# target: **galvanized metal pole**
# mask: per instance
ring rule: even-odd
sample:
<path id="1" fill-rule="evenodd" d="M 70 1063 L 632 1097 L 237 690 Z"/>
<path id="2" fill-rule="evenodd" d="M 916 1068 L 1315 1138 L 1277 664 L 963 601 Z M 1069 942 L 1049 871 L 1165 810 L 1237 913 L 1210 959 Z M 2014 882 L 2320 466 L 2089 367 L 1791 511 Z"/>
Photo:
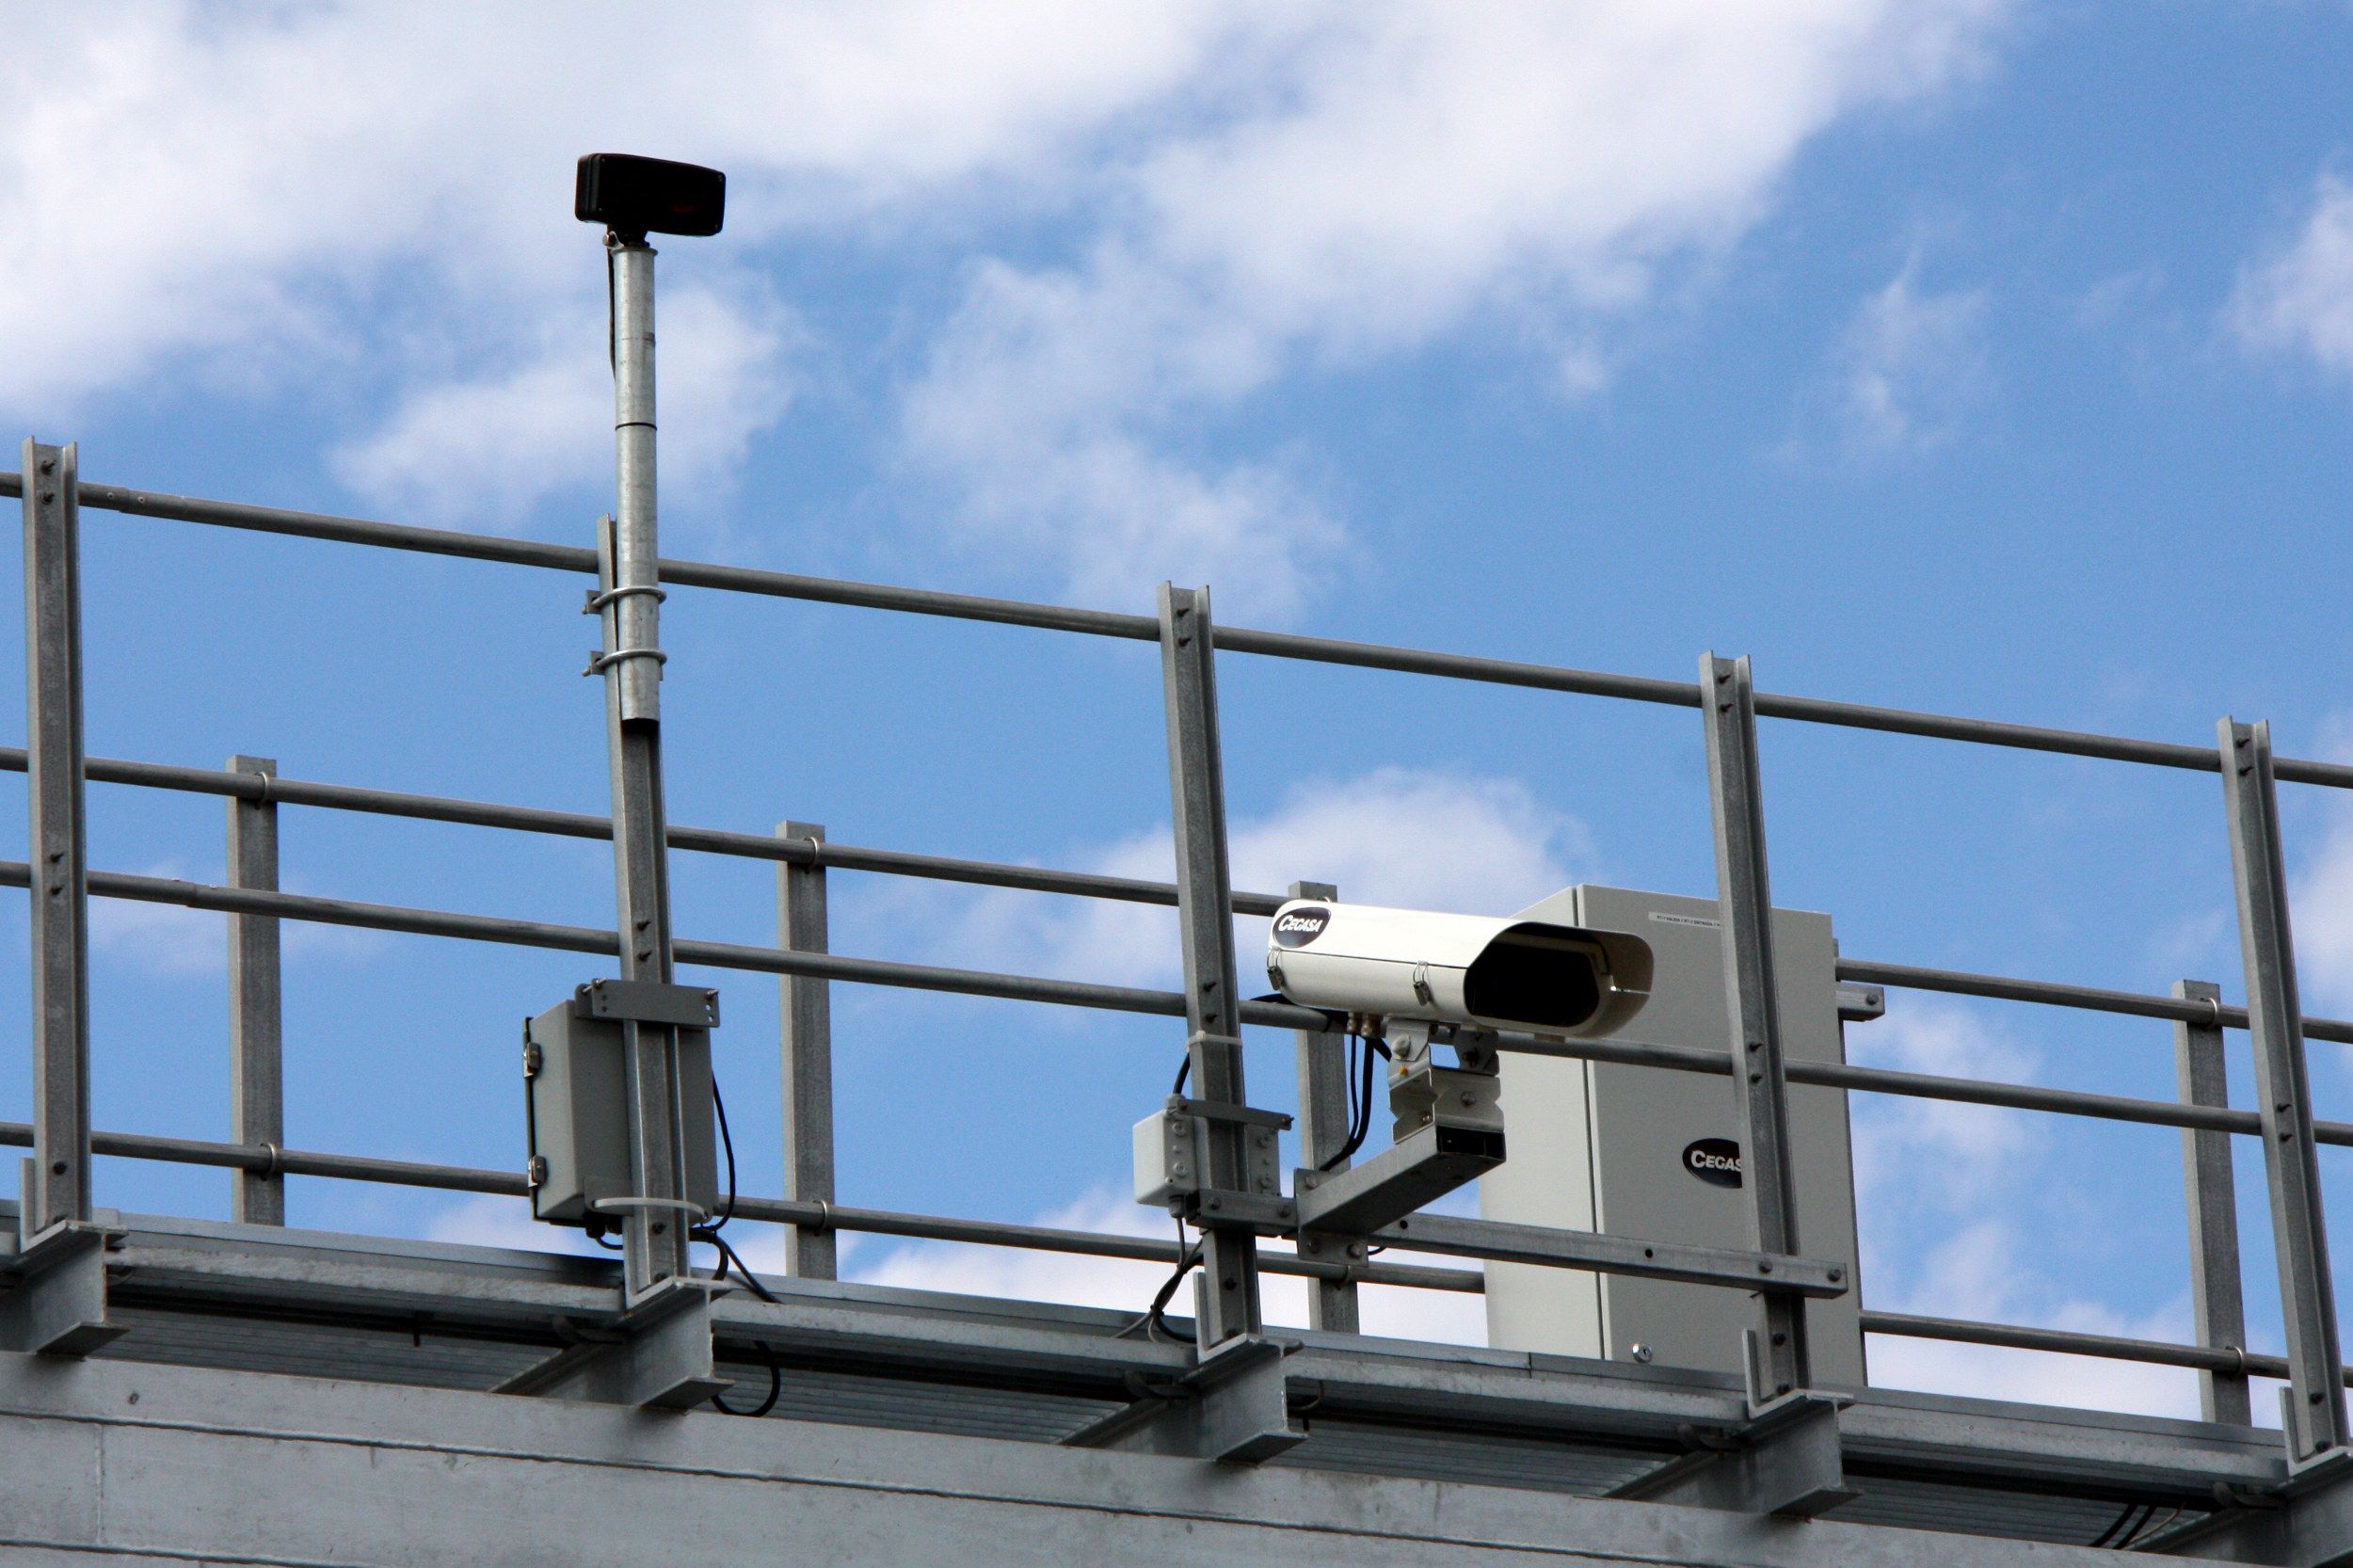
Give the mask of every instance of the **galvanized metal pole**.
<path id="1" fill-rule="evenodd" d="M 1741 1132 L 1744 1184 L 1751 1199 L 1753 1243 L 1760 1252 L 1791 1255 L 1801 1252 L 1788 1130 L 1785 1069 L 1772 949 L 1771 908 L 1755 728 L 1754 693 L 1749 659 L 1721 659 L 1703 654 L 1700 668 L 1722 936 L 1736 1107 Z M 1807 1388 L 1811 1378 L 1803 1303 L 1793 1295 L 1760 1295 L 1763 1392 L 1772 1398 Z"/>
<path id="2" fill-rule="evenodd" d="M 2225 717 L 2218 730 L 2255 1074 L 2290 1368 L 2290 1391 L 2282 1405 L 2292 1464 L 2303 1464 L 2345 1448 L 2346 1408 L 2340 1368 L 2339 1337 L 2309 1091 L 2268 722 L 2247 725 Z"/>
<path id="3" fill-rule="evenodd" d="M 2231 1134 L 2185 1128 L 2181 1132 L 2195 1330 L 2201 1345 L 2244 1352 L 2246 1337 Z M 2224 1036 L 2219 1023 L 2175 1022 L 2174 1038 L 2180 1099 L 2188 1104 L 2223 1109 L 2229 1104 Z M 2198 1374 L 2204 1419 L 2248 1425 L 2252 1421 L 2249 1381 L 2245 1372 L 2204 1369 Z M 2207 981 L 2176 981 L 2171 994 L 2182 1000 L 2219 1004 L 2220 987 Z"/>
<path id="4" fill-rule="evenodd" d="M 659 710 L 660 652 L 655 446 L 654 250 L 641 240 L 607 236 L 613 267 L 617 516 L 600 522 L 600 612 L 606 637 L 599 661 L 606 685 L 621 979 L 666 983 L 673 979 Z M 688 1215 L 679 1207 L 687 1192 L 675 1029 L 632 1019 L 623 1023 L 635 1204 L 624 1215 L 626 1292 L 633 1301 L 664 1281 L 689 1272 Z"/>
<path id="5" fill-rule="evenodd" d="M 828 981 L 821 978 L 787 975 L 779 980 L 784 1147 L 784 1195 L 788 1200 L 831 1206 L 836 1196 Z M 777 946 L 790 952 L 828 952 L 826 873 L 822 864 L 777 863 Z M 837 1278 L 837 1243 L 831 1227 L 794 1225 L 787 1228 L 787 1272 L 794 1276 L 821 1279 Z M 776 837 L 823 845 L 825 832 L 821 824 L 788 821 L 776 828 Z"/>
<path id="6" fill-rule="evenodd" d="M 79 608 L 77 448 L 43 445 L 28 438 L 23 448 L 28 755 L 34 1156 L 27 1161 L 19 1232 L 28 1240 L 61 1223 L 88 1221 L 91 1215 L 88 941 L 88 869 L 84 800 L 81 639 Z"/>
<path id="7" fill-rule="evenodd" d="M 1350 1161 L 1340 1156 L 1350 1135 L 1350 1087 L 1345 1035 L 1336 1031 L 1295 1031 L 1298 1082 L 1298 1141 L 1303 1164 L 1311 1170 L 1322 1170 L 1328 1160 L 1335 1171 L 1347 1169 Z M 1309 1327 L 1348 1334 L 1361 1331 L 1358 1296 L 1354 1280 L 1318 1278 L 1309 1284 Z M 1302 1232 L 1298 1243 L 1302 1256 L 1344 1265 L 1363 1263 L 1366 1244 L 1361 1239 Z M 1293 882 L 1288 895 L 1294 899 L 1337 900 L 1337 886 L 1325 883 Z"/>
<path id="8" fill-rule="evenodd" d="M 1209 589 L 1180 589 L 1163 583 L 1158 601 L 1171 773 L 1173 815 L 1192 1094 L 1200 1100 L 1239 1107 L 1246 1104 L 1218 725 Z M 1255 1233 L 1205 1222 L 1202 1235 L 1203 1271 L 1197 1290 L 1197 1340 L 1203 1352 L 1262 1326 Z M 1226 1191 L 1247 1190 L 1247 1127 L 1237 1121 L 1213 1119 L 1208 1122 L 1208 1186 Z"/>
<path id="9" fill-rule="evenodd" d="M 280 921 L 270 915 L 235 914 L 228 917 L 232 1091 L 232 1112 L 235 1142 L 277 1150 L 283 1147 L 282 1036 Z M 256 798 L 232 795 L 227 800 L 227 881 L 234 888 L 277 891 L 279 888 L 278 808 L 265 792 Z M 231 1218 L 243 1224 L 283 1224 L 284 1183 L 280 1171 L 232 1172 Z M 269 780 L 276 776 L 276 760 L 241 755 L 229 758 L 226 770 Z"/>

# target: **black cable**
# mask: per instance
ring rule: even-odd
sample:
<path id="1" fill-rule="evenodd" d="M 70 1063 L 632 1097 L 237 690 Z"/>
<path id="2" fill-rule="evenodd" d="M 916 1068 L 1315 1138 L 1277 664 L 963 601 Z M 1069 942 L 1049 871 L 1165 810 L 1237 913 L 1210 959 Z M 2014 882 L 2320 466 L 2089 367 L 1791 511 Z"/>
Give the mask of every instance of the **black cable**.
<path id="1" fill-rule="evenodd" d="M 1371 1118 L 1375 1052 L 1374 1044 L 1369 1039 L 1359 1040 L 1361 1063 L 1360 1071 L 1351 1079 L 1351 1125 L 1344 1144 L 1317 1168 L 1328 1173 L 1350 1160 L 1361 1149 L 1369 1134 Z"/>
<path id="2" fill-rule="evenodd" d="M 1177 1288 L 1187 1273 L 1202 1260 L 1198 1245 L 1187 1248 L 1183 1218 L 1177 1215 L 1176 1222 L 1179 1254 L 1176 1269 L 1159 1289 L 1146 1310 L 1121 1329 L 1115 1337 L 1124 1337 L 1140 1328 L 1145 1329 L 1149 1337 L 1156 1332 L 1166 1332 L 1172 1339 L 1194 1342 L 1193 1334 L 1178 1334 L 1166 1320 L 1164 1313 Z"/>
<path id="3" fill-rule="evenodd" d="M 1180 1252 L 1177 1266 L 1156 1294 L 1145 1315 L 1148 1334 L 1153 1328 L 1174 1339 L 1193 1344 L 1197 1342 L 1196 1334 L 1190 1331 L 1179 1333 L 1166 1320 L 1165 1311 L 1185 1276 L 1202 1261 L 1202 1248 L 1197 1242 L 1186 1253 L 1184 1218 L 1176 1216 L 1176 1226 Z"/>
<path id="4" fill-rule="evenodd" d="M 727 1175 L 726 1197 L 717 1215 L 708 1224 L 689 1230 L 690 1240 L 706 1243 L 717 1249 L 721 1260 L 713 1274 L 713 1282 L 726 1280 L 731 1270 L 759 1300 L 776 1305 L 778 1299 L 762 1285 L 721 1232 L 734 1211 L 737 1201 L 738 1178 L 736 1159 L 722 1094 L 714 1075 L 712 1082 L 713 1108 L 725 1157 Z M 775 1408 L 781 1395 L 781 1367 L 771 1346 L 756 1339 L 753 1346 L 759 1351 L 770 1376 L 767 1395 L 757 1406 L 743 1410 L 728 1403 L 723 1394 L 714 1391 L 710 1402 L 723 1413 L 743 1417 L 763 1417 Z"/>
<path id="5" fill-rule="evenodd" d="M 2087 1545 L 2096 1548 L 2106 1547 L 2127 1539 L 2140 1528 L 2153 1513 L 2155 1504 L 2144 1505 L 2128 1501 L 2115 1520 Z M 2138 1522 L 2132 1522 L 2137 1510 L 2142 1513 Z"/>
<path id="6" fill-rule="evenodd" d="M 1188 1082 L 1191 1067 L 1190 1052 L 1188 1049 L 1176 1075 L 1171 1092 L 1173 1096 L 1183 1096 Z"/>
<path id="7" fill-rule="evenodd" d="M 710 1234 L 704 1238 L 715 1240 L 716 1234 L 731 1217 L 737 1202 L 737 1176 L 736 1161 L 727 1112 L 715 1075 L 712 1080 L 712 1094 L 717 1125 L 725 1155 L 727 1174 L 727 1197 L 719 1215 L 702 1229 Z"/>

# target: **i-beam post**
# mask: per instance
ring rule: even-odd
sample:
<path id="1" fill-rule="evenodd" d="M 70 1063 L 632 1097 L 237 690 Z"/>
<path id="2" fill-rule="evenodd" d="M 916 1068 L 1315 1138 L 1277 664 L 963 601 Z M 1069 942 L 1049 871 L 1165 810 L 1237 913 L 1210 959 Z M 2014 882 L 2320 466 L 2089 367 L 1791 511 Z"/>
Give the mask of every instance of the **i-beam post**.
<path id="1" fill-rule="evenodd" d="M 1158 606 L 1172 788 L 1173 820 L 1193 1096 L 1239 1108 L 1246 1104 L 1214 676 L 1214 656 L 1209 590 L 1160 585 Z M 1262 1325 L 1255 1232 L 1209 1221 L 1202 1225 L 1202 1271 L 1196 1290 L 1197 1340 L 1203 1354 L 1237 1336 L 1256 1334 Z M 1239 1121 L 1213 1119 L 1207 1122 L 1207 1186 L 1234 1192 L 1248 1187 L 1247 1128 Z"/>
<path id="2" fill-rule="evenodd" d="M 1760 1252 L 1795 1256 L 1801 1251 L 1789 1139 L 1785 1054 L 1776 992 L 1768 863 L 1756 741 L 1753 685 L 1749 659 L 1728 660 L 1707 653 L 1699 662 L 1717 867 L 1736 1109 L 1741 1134 L 1744 1185 L 1751 1200 L 1753 1243 Z M 1803 1298 L 1777 1291 L 1760 1295 L 1759 1391 L 1769 1400 L 1808 1388 L 1810 1372 Z"/>
<path id="3" fill-rule="evenodd" d="M 1345 1036 L 1337 1031 L 1295 1031 L 1298 1081 L 1298 1142 L 1303 1165 L 1319 1172 L 1331 1160 L 1335 1171 L 1346 1169 L 1349 1161 L 1339 1157 L 1351 1131 L 1349 1111 L 1350 1086 Z M 1361 1331 L 1357 1285 L 1351 1279 L 1315 1278 L 1308 1282 L 1309 1327 L 1350 1334 Z M 1359 1238 L 1303 1232 L 1297 1240 L 1302 1256 L 1345 1265 L 1362 1260 L 1366 1243 Z M 1295 881 L 1289 888 L 1289 898 L 1333 901 L 1338 897 L 1336 885 Z"/>
<path id="4" fill-rule="evenodd" d="M 2301 1467 L 2345 1448 L 2346 1414 L 2340 1352 L 2277 808 L 2269 727 L 2224 718 L 2218 733 L 2255 1075 L 2290 1372 L 2281 1405 L 2291 1464 Z"/>
<path id="5" fill-rule="evenodd" d="M 2246 1336 L 2231 1133 L 2185 1128 L 2181 1130 L 2195 1332 L 2201 1346 L 2244 1351 Z M 2229 1105 L 2224 1038 L 2219 1021 L 2175 1021 L 2174 1033 L 2179 1096 L 2185 1104 L 2214 1108 Z M 2253 1423 L 2247 1374 L 2205 1369 L 2199 1376 L 2203 1418 L 2244 1426 Z M 2210 982 L 2182 979 L 2171 987 L 2174 997 L 2219 1009 L 2220 988 Z"/>
<path id="6" fill-rule="evenodd" d="M 228 935 L 232 1124 L 235 1143 L 279 1149 L 283 1146 L 282 1037 L 280 921 L 274 916 L 233 914 L 227 918 Z M 226 802 L 228 884 L 240 889 L 279 890 L 278 808 L 266 791 L 278 764 L 269 759 L 232 755 L 226 763 L 227 771 L 259 777 L 264 787 L 254 798 L 232 794 Z M 275 1168 L 264 1171 L 237 1170 L 232 1174 L 232 1219 L 242 1223 L 280 1225 L 284 1223 L 284 1177 Z"/>
<path id="7" fill-rule="evenodd" d="M 642 240 L 612 236 L 617 514 L 599 527 L 600 614 L 605 640 L 600 657 L 606 691 L 621 979 L 669 984 L 673 978 L 660 731 L 659 683 L 661 673 L 655 456 L 654 250 Z M 627 1298 L 634 1302 L 666 1280 L 689 1273 L 682 1106 L 675 1028 L 629 1018 L 622 1025 L 634 1200 L 623 1217 Z"/>
<path id="8" fill-rule="evenodd" d="M 785 1198 L 829 1205 L 835 1201 L 834 1116 L 830 1047 L 829 981 L 817 977 L 785 976 L 779 980 L 781 1030 Z M 787 951 L 822 953 L 828 951 L 826 874 L 821 859 L 805 866 L 780 860 L 777 869 L 777 941 Z M 836 1236 L 829 1228 L 795 1225 L 787 1228 L 786 1272 L 801 1278 L 834 1279 L 837 1272 Z M 822 851 L 825 832 L 821 824 L 787 821 L 776 828 L 777 838 L 806 841 Z"/>
<path id="9" fill-rule="evenodd" d="M 33 1155 L 26 1162 L 19 1232 L 26 1242 L 57 1226 L 91 1218 L 88 939 L 88 875 L 84 791 L 81 632 L 79 606 L 77 448 L 44 445 L 27 438 L 22 452 L 27 692 L 33 1096 Z"/>

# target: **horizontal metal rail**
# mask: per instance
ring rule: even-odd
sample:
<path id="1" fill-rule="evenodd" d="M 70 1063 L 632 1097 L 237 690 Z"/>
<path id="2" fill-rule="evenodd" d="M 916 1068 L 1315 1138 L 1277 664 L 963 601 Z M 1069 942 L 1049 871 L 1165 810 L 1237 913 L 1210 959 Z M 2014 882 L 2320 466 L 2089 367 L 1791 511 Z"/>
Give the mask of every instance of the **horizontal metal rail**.
<path id="1" fill-rule="evenodd" d="M 94 872 L 88 881 L 92 895 L 229 913 L 269 916 L 352 927 L 598 954 L 616 953 L 618 945 L 610 930 L 244 888 L 116 872 Z M 758 973 L 797 975 L 863 984 L 1158 1016 L 1183 1016 L 1183 998 L 1176 992 L 706 941 L 680 940 L 673 945 L 680 963 Z M 1327 1020 L 1317 1011 L 1282 1002 L 1249 1002 L 1241 1007 L 1244 1021 L 1285 1029 L 1320 1028 Z M 0 861 L 0 886 L 28 887 L 27 866 L 22 861 Z"/>
<path id="2" fill-rule="evenodd" d="M 2286 1380 L 2290 1372 L 2285 1357 L 2226 1347 L 2211 1347 L 1865 1309 L 1860 1316 L 1865 1333 L 2078 1355 Z M 2344 1381 L 2353 1387 L 2353 1366 L 2343 1368 Z"/>
<path id="3" fill-rule="evenodd" d="M 88 889 L 95 896 L 567 952 L 611 953 L 617 949 L 612 933 L 600 929 L 218 886 L 117 872 L 92 872 Z M 680 940 L 675 951 L 682 963 L 762 973 L 805 975 L 830 980 L 1159 1016 L 1183 1016 L 1183 998 L 1176 992 L 706 941 Z M 1789 1081 L 1861 1091 L 2250 1135 L 2260 1132 L 2259 1118 L 2249 1112 L 2034 1086 L 2014 1085 L 1848 1064 L 1801 1061 L 1788 1064 Z M 1728 1054 L 1622 1039 L 1562 1041 L 1504 1034 L 1501 1045 L 1517 1051 L 1729 1076 Z M 1244 1021 L 1276 1028 L 1317 1029 L 1327 1021 L 1321 1013 L 1286 1002 L 1245 1002 Z M 2318 1143 L 2353 1147 L 2353 1123 L 2315 1122 Z M 0 862 L 0 886 L 28 886 L 24 862 Z"/>
<path id="4" fill-rule="evenodd" d="M 92 1151 L 110 1157 L 518 1197 L 527 1195 L 527 1183 L 519 1173 L 142 1134 L 95 1131 Z M 1173 1264 L 1179 1250 L 1175 1242 L 1092 1232 L 756 1197 L 738 1197 L 734 1211 L 751 1222 L 828 1225 L 836 1230 Z M 2254 1352 L 1865 1309 L 1861 1313 L 1864 1332 L 2280 1378 L 2286 1376 L 2285 1358 Z M 1270 1252 L 1261 1260 L 1268 1272 L 1305 1277 L 1350 1277 L 1360 1283 L 1468 1293 L 1484 1290 L 1484 1276 L 1476 1271 L 1373 1263 L 1339 1265 Z M 30 1146 L 28 1124 L 0 1121 L 0 1146 Z"/>
<path id="5" fill-rule="evenodd" d="M 185 497 L 85 482 L 78 487 L 81 505 L 134 515 L 584 573 L 595 571 L 594 552 L 578 547 Z M 1158 621 L 1149 616 L 667 559 L 658 568 L 668 584 L 1144 641 L 1158 641 Z M 1700 702 L 1693 683 L 1223 626 L 1215 632 L 1216 646 L 1225 650 L 1693 708 Z M 2210 773 L 2219 772 L 2218 755 L 2213 748 L 1760 692 L 1754 700 L 1758 714 L 1803 722 Z M 2275 776 L 2289 781 L 2353 789 L 2353 765 L 2280 759 Z M 21 495 L 21 474 L 0 472 L 0 496 Z"/>
<path id="6" fill-rule="evenodd" d="M 140 1134 L 93 1131 L 92 1152 L 118 1158 L 519 1197 L 528 1195 L 527 1182 L 520 1173 Z M 733 1213 L 745 1220 L 972 1244 L 1174 1263 L 1179 1255 L 1176 1242 L 1051 1227 L 968 1220 L 743 1195 L 735 1200 Z M 1314 1278 L 1349 1278 L 1360 1283 L 1471 1293 L 1484 1290 L 1483 1275 L 1475 1271 L 1371 1263 L 1344 1265 L 1273 1253 L 1261 1260 L 1268 1272 Z M 0 1121 L 0 1146 L 31 1146 L 29 1124 Z"/>
<path id="7" fill-rule="evenodd" d="M 610 820 L 595 814 L 427 795 L 232 771 L 91 757 L 85 769 L 92 781 L 587 839 L 610 840 Z M 699 827 L 672 825 L 667 834 L 672 848 L 762 860 L 1172 906 L 1176 893 L 1171 883 Z M 1838 978 L 1863 983 L 2241 1029 L 2248 1023 L 2245 1008 L 2150 994 L 1842 957 L 1837 962 Z M 2307 1037 L 2353 1044 L 2353 1022 L 2313 1016 L 2303 1020 Z M 1285 901 L 1282 895 L 1237 890 L 1231 897 L 1235 914 L 1268 916 Z M 0 771 L 24 772 L 27 756 L 22 747 L 0 747 Z"/>
<path id="8" fill-rule="evenodd" d="M 611 819 L 594 814 L 409 793 L 251 773 L 89 757 L 85 772 L 91 781 L 609 841 Z M 906 876 L 1170 906 L 1176 904 L 1174 884 L 1130 878 L 708 828 L 671 825 L 666 840 L 672 848 L 776 862 Z M 1281 895 L 1238 892 L 1232 897 L 1235 914 L 1271 916 L 1285 900 Z M 27 754 L 22 747 L 0 747 L 0 771 L 24 773 Z"/>
<path id="9" fill-rule="evenodd" d="M 1844 1064 L 1792 1060 L 1785 1066 L 1789 1082 L 1889 1095 L 2255 1136 L 2261 1131 L 2259 1115 L 2251 1112 L 2028 1085 L 2019 1085 Z M 1730 1054 L 1619 1038 L 1561 1041 L 1523 1036 L 1503 1036 L 1503 1047 L 1519 1052 L 1730 1077 Z M 2353 1123 L 2315 1121 L 2315 1140 L 2320 1144 L 2353 1147 Z"/>

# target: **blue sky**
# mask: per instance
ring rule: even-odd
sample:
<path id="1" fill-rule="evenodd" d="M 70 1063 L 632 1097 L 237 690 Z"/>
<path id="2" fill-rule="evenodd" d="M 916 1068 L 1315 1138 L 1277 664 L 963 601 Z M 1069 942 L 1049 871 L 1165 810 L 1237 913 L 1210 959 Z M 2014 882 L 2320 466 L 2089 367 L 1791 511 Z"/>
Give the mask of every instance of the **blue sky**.
<path id="1" fill-rule="evenodd" d="M 1587 7 L 1005 3 L 711 8 L 646 40 L 622 9 L 467 8 L 463 31 L 416 7 L 11 8 L 11 26 L 56 67 L 0 108 L 2 405 L 23 431 L 80 442 L 90 480 L 584 543 L 611 483 L 600 248 L 567 208 L 572 158 L 600 147 L 711 162 L 731 175 L 728 232 L 663 248 L 664 541 L 672 553 L 1144 611 L 1162 578 L 1213 584 L 1224 620 L 1688 679 L 1702 648 L 1753 655 L 1764 688 L 2203 743 L 2223 712 L 2273 720 L 2284 753 L 2334 756 L 2353 743 L 2338 632 L 2353 464 L 2353 14 L 2341 5 L 1860 0 Z M 290 775 L 591 810 L 603 806 L 601 718 L 572 579 L 90 514 L 86 519 L 90 749 L 189 764 L 268 754 Z M 681 591 L 665 619 L 673 820 L 759 831 L 794 816 L 849 841 L 1160 874 L 1168 807 L 1151 649 Z M 1369 899 L 1505 910 L 1575 879 L 1710 891 L 1701 736 L 1690 713 L 1227 657 L 1221 670 L 1238 877 L 1261 888 L 1313 876 Z M 1833 913 L 1848 953 L 2153 990 L 2188 974 L 2240 988 L 2213 777 L 1773 725 L 1764 738 L 1778 897 Z M 1160 1094 L 1180 1041 L 1172 1025 L 846 988 L 837 995 L 844 1202 L 1144 1225 L 1120 1200 L 1128 1124 Z M 1861 1101 L 1869 1301 L 2173 1337 L 2188 1330 L 2172 1134 Z M 513 1026 L 589 972 L 576 960 L 328 931 L 289 943 L 291 1143 L 504 1167 L 520 1159 Z M 102 1126 L 217 1137 L 228 1126 L 218 921 L 118 907 L 98 914 L 97 1108 Z M 301 890 L 592 924 L 611 918 L 601 849 L 375 819 L 289 814 L 286 875 Z M 840 951 L 1153 984 L 1172 974 L 1174 941 L 1152 917 L 838 876 Z M 2169 1096 L 2164 1026 L 1907 996 L 1849 1043 L 1859 1059 Z M 2293 787 L 2284 801 L 2309 1007 L 2353 1015 L 2353 808 Z M 1885 1378 L 2182 1409 L 2173 1375 L 1875 1342 Z M 218 801 L 93 791 L 94 863 L 210 879 L 221 869 Z M 721 1061 L 754 1190 L 776 1190 L 774 989 L 729 976 Z M 1129 1299 L 1151 1272 L 863 1244 L 850 1257 L 869 1277 Z M 386 1190 L 297 1183 L 296 1223 L 479 1237 L 529 1235 L 505 1210 Z M 684 856 L 675 872 L 683 934 L 757 942 L 774 931 L 765 869 Z M 218 1175 L 109 1164 L 104 1202 L 217 1213 Z M 2241 1168 L 2257 1343 L 2276 1344 L 2258 1169 Z M 2353 1064 L 2315 1048 L 2323 1113 L 2353 1116 Z M 1256 1097 L 1289 1103 L 1288 1042 L 1253 1045 Z M 22 1046 L 0 1053 L 0 1116 L 26 1114 Z M 1389 1304 L 1395 1326 L 1461 1331 L 1459 1311 Z"/>

